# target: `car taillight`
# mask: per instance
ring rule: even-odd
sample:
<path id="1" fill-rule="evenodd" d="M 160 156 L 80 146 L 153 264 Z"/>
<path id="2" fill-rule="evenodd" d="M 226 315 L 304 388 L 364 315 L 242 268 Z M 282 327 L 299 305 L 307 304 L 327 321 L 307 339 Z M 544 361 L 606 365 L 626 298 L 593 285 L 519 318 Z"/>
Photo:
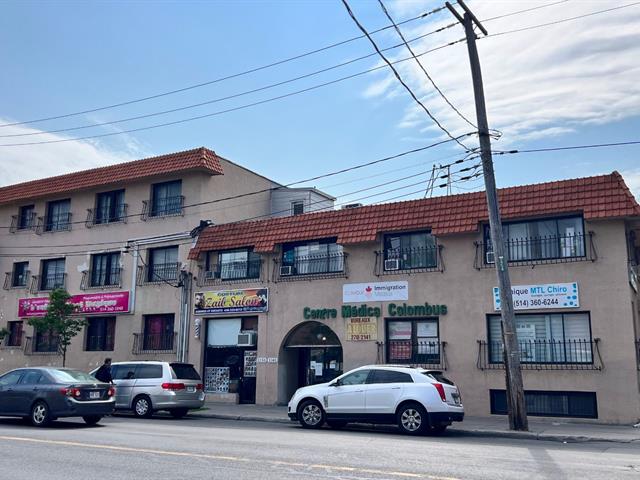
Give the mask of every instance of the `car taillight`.
<path id="1" fill-rule="evenodd" d="M 197 384 L 196 386 L 196 390 L 200 391 L 203 390 L 203 384 L 199 383 L 201 384 Z"/>
<path id="2" fill-rule="evenodd" d="M 81 396 L 81 391 L 77 388 L 64 388 L 59 390 L 64 395 L 70 397 L 76 397 L 76 398 Z"/>
<path id="3" fill-rule="evenodd" d="M 115 395 L 115 389 L 114 387 L 110 387 L 108 390 L 107 395 L 109 397 L 111 397 Z"/>
<path id="4" fill-rule="evenodd" d="M 185 384 L 183 383 L 163 383 L 162 386 L 163 389 L 172 391 L 183 390 L 185 389 Z"/>
<path id="5" fill-rule="evenodd" d="M 444 387 L 442 384 L 438 383 L 433 383 L 432 385 L 435 387 L 439 394 L 442 401 L 446 403 L 446 396 L 445 392 Z"/>

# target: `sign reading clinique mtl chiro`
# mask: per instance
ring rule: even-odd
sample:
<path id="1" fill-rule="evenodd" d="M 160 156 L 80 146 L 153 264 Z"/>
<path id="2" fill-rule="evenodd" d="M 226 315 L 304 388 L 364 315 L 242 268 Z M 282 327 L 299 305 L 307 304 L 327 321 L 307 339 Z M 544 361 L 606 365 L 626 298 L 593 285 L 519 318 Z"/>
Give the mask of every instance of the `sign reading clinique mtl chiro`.
<path id="1" fill-rule="evenodd" d="M 512 294 L 514 310 L 542 309 L 565 308 L 576 308 L 580 307 L 579 298 L 578 282 L 570 283 L 539 284 L 531 285 L 522 285 L 512 286 Z M 494 287 L 493 291 L 494 309 L 497 311 L 501 310 L 501 301 L 498 287 Z"/>

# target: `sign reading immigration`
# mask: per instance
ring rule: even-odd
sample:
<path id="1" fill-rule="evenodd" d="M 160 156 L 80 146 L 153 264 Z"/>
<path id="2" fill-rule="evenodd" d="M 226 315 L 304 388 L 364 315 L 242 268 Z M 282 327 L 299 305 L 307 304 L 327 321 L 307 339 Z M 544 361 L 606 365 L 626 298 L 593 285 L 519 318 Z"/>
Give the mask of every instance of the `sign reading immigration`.
<path id="1" fill-rule="evenodd" d="M 74 295 L 70 298 L 69 302 L 76 306 L 75 314 L 82 315 L 93 314 L 116 313 L 124 313 L 129 311 L 129 291 L 122 291 L 120 292 L 108 292 Z M 39 297 L 35 298 L 22 298 L 18 300 L 18 318 L 42 317 L 46 315 L 47 310 L 49 303 L 49 297 Z"/>
<path id="2" fill-rule="evenodd" d="M 374 302 L 379 301 L 408 300 L 408 281 L 396 281 L 394 282 L 375 282 L 369 283 L 347 284 L 343 284 L 343 303 L 353 303 L 370 301 Z"/>
<path id="3" fill-rule="evenodd" d="M 201 292 L 195 293 L 194 312 L 195 315 L 210 314 L 243 313 L 260 313 L 268 311 L 268 288 L 257 288 L 255 289 L 243 289 Z"/>
<path id="4" fill-rule="evenodd" d="M 512 294 L 514 310 L 546 309 L 563 308 L 579 308 L 579 294 L 577 281 L 572 283 L 565 283 L 522 285 L 512 286 Z M 498 311 L 501 309 L 501 301 L 498 287 L 493 287 L 493 293 L 494 309 Z"/>
<path id="5" fill-rule="evenodd" d="M 377 319 L 374 317 L 353 317 L 348 319 L 346 333 L 347 341 L 370 341 L 377 340 Z"/>

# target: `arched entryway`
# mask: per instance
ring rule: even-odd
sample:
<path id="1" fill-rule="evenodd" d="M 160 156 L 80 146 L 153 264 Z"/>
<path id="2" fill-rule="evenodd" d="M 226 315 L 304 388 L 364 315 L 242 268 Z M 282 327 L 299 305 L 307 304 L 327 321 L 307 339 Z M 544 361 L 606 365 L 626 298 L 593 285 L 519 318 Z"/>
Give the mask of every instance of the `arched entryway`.
<path id="1" fill-rule="evenodd" d="M 341 342 L 331 328 L 321 322 L 310 321 L 299 324 L 290 331 L 283 341 L 279 354 L 279 402 L 286 404 L 297 388 L 308 385 L 327 382 L 340 375 L 343 367 L 343 358 Z"/>

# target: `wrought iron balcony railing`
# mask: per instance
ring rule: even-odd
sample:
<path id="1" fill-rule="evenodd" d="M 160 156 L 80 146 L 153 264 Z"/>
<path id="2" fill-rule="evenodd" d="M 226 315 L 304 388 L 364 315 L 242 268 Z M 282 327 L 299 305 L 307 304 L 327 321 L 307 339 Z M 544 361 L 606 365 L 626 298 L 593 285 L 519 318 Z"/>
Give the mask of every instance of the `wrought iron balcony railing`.
<path id="1" fill-rule="evenodd" d="M 119 205 L 97 208 L 87 209 L 87 213 L 86 226 L 89 228 L 99 225 L 106 225 L 116 223 L 125 223 L 127 220 L 128 205 L 124 203 Z"/>
<path id="2" fill-rule="evenodd" d="M 523 341 L 519 341 L 520 360 L 522 369 L 535 370 L 602 370 L 604 366 L 599 349 L 600 338 L 591 339 L 559 340 L 546 339 Z M 490 342 L 478 340 L 478 352 L 477 367 L 482 370 L 504 368 L 504 349 L 502 341 Z"/>
<path id="3" fill-rule="evenodd" d="M 178 279 L 181 265 L 178 261 L 177 263 L 155 264 L 150 264 L 138 267 L 138 285 L 152 284 L 156 284 L 176 282 Z"/>
<path id="4" fill-rule="evenodd" d="M 165 217 L 172 216 L 179 216 L 184 214 L 184 204 L 185 196 L 174 196 L 158 199 L 152 199 L 147 201 L 143 201 L 143 207 L 141 217 L 142 221 L 151 218 Z"/>
<path id="5" fill-rule="evenodd" d="M 637 367 L 639 371 L 640 369 L 640 339 L 637 339 L 635 342 L 636 357 Z"/>
<path id="6" fill-rule="evenodd" d="M 36 293 L 40 291 L 49 291 L 53 290 L 57 288 L 66 288 L 66 273 L 57 273 L 55 274 L 43 275 L 31 277 L 31 285 L 30 290 L 32 293 Z"/>
<path id="7" fill-rule="evenodd" d="M 338 253 L 322 254 L 296 257 L 292 263 L 279 263 L 275 259 L 274 281 L 287 281 L 307 279 L 329 278 L 342 277 L 348 277 L 347 254 L 343 252 Z"/>
<path id="8" fill-rule="evenodd" d="M 164 334 L 156 334 L 134 333 L 134 340 L 132 353 L 137 355 L 142 354 L 174 353 L 176 352 L 175 332 Z"/>
<path id="9" fill-rule="evenodd" d="M 374 272 L 376 276 L 425 272 L 444 272 L 444 263 L 442 257 L 443 245 L 435 245 L 427 247 L 387 249 L 382 251 L 376 251 L 375 267 Z"/>
<path id="10" fill-rule="evenodd" d="M 25 270 L 23 274 L 19 275 L 15 275 L 14 272 L 6 272 L 4 281 L 3 285 L 3 289 L 7 290 L 14 289 L 27 289 L 29 284 L 30 276 L 30 270 Z"/>
<path id="11" fill-rule="evenodd" d="M 70 231 L 72 228 L 72 212 L 66 212 L 68 213 L 53 214 L 46 217 L 38 217 L 38 224 L 36 228 L 36 233 L 41 234 L 45 232 L 49 233 L 63 231 Z"/>
<path id="12" fill-rule="evenodd" d="M 17 331 L 6 335 L 0 343 L 0 349 L 15 349 L 23 347 L 23 340 L 24 338 L 22 329 Z"/>
<path id="13" fill-rule="evenodd" d="M 108 270 L 101 270 L 99 271 L 91 270 L 83 272 L 80 286 L 81 290 L 108 288 L 121 288 L 121 272 L 122 270 L 119 266 Z"/>
<path id="14" fill-rule="evenodd" d="M 31 212 L 26 215 L 21 216 L 19 215 L 13 215 L 11 218 L 11 223 L 9 229 L 9 233 L 15 233 L 19 231 L 23 231 L 34 230 L 37 225 L 37 212 Z"/>
<path id="15" fill-rule="evenodd" d="M 446 355 L 446 348 L 447 342 L 443 341 L 421 341 L 417 342 L 410 340 L 387 340 L 387 343 L 378 342 L 378 363 L 384 363 L 427 368 L 433 369 L 446 370 L 447 366 Z"/>
<path id="16" fill-rule="evenodd" d="M 114 351 L 114 340 L 113 336 L 90 336 L 86 338 L 85 351 Z"/>
<path id="17" fill-rule="evenodd" d="M 26 337 L 24 352 L 25 355 L 58 355 L 59 353 L 60 343 L 58 337 L 54 335 L 38 335 L 35 337 Z"/>
<path id="18" fill-rule="evenodd" d="M 216 285 L 226 283 L 250 282 L 261 279 L 262 259 L 255 259 L 246 261 L 234 262 L 230 262 L 214 265 L 212 269 L 207 271 L 202 271 L 197 282 L 198 286 Z"/>
<path id="19" fill-rule="evenodd" d="M 587 234 L 542 236 L 521 238 L 513 238 L 505 241 L 505 247 L 509 263 L 515 265 L 529 265 L 576 262 L 581 261 L 596 261 L 598 257 L 593 239 L 594 233 L 589 231 Z M 495 264 L 495 256 L 492 244 L 488 242 L 474 242 L 476 249 L 474 264 L 475 269 L 493 268 Z"/>

